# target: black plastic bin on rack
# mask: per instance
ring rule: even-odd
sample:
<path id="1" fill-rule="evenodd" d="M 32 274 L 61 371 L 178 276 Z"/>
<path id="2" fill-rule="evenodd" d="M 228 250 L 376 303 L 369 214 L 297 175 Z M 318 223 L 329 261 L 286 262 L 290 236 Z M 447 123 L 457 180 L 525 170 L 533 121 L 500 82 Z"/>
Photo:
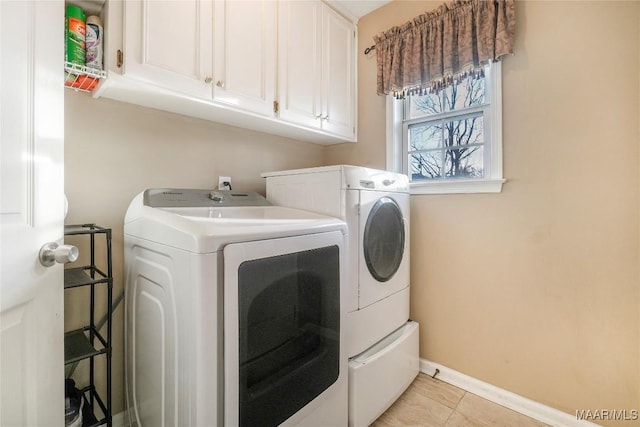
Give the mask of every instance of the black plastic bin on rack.
<path id="1" fill-rule="evenodd" d="M 64 290 L 88 286 L 90 290 L 90 309 L 88 325 L 65 333 L 65 365 L 89 359 L 89 384 L 81 390 L 85 400 L 85 405 L 83 411 L 83 427 L 91 427 L 103 425 L 112 426 L 111 372 L 112 334 L 112 289 L 113 285 L 111 245 L 111 229 L 101 227 L 94 224 L 65 225 L 64 236 L 86 235 L 90 238 L 90 264 L 85 266 L 65 269 L 64 280 Z M 95 380 L 95 358 L 103 355 L 106 359 L 106 396 L 101 397 L 96 389 Z M 96 309 L 95 305 L 96 293 L 103 286 L 107 287 L 106 316 L 106 324 L 103 329 L 100 324 L 96 324 Z M 106 273 L 96 267 L 96 236 L 104 235 L 106 247 L 106 261 L 107 269 Z M 98 418 L 95 411 L 99 407 L 103 417 Z M 99 330 L 106 330 L 106 337 Z"/>

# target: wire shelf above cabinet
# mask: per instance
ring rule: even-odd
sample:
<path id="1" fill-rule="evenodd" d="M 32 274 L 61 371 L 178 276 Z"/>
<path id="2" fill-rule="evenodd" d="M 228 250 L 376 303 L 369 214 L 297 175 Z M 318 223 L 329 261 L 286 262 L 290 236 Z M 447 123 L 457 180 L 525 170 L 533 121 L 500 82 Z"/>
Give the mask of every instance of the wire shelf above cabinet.
<path id="1" fill-rule="evenodd" d="M 65 62 L 64 68 L 65 70 L 65 86 L 78 91 L 91 92 L 96 88 L 100 80 L 101 79 L 106 77 L 106 71 L 95 69 L 69 62 Z"/>

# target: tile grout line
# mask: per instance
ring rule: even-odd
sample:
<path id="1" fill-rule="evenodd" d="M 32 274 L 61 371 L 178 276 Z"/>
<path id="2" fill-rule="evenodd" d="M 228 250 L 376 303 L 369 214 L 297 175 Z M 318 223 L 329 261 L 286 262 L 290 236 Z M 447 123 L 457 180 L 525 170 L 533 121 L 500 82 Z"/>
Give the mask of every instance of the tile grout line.
<path id="1" fill-rule="evenodd" d="M 464 391 L 462 395 L 449 415 L 445 421 L 443 425 L 444 426 L 446 426 L 449 420 L 452 416 L 455 412 L 456 413 L 458 407 L 460 403 L 464 398 L 468 392 L 466 391 Z M 434 377 L 435 380 L 440 381 L 435 378 Z"/>

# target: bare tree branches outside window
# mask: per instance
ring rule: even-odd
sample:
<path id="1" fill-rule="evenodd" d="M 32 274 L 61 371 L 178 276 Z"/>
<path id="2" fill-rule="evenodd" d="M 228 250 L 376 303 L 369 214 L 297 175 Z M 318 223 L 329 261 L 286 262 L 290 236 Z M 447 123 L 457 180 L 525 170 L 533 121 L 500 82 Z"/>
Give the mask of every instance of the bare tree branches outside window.
<path id="1" fill-rule="evenodd" d="M 408 102 L 409 118 L 425 118 L 410 125 L 408 142 L 409 170 L 412 181 L 423 180 L 465 178 L 482 178 L 484 174 L 484 113 L 482 109 L 474 108 L 485 104 L 485 77 L 474 78 L 470 77 L 444 89 L 440 93 L 411 97 Z"/>

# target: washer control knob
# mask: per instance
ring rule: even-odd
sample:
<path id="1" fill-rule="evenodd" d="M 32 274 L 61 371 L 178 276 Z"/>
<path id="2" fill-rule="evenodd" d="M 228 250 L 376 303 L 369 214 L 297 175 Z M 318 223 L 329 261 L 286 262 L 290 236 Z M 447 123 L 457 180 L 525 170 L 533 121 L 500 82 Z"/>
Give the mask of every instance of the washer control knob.
<path id="1" fill-rule="evenodd" d="M 224 199 L 224 197 L 221 193 L 213 191 L 209 193 L 209 198 L 215 202 L 222 202 Z"/>

